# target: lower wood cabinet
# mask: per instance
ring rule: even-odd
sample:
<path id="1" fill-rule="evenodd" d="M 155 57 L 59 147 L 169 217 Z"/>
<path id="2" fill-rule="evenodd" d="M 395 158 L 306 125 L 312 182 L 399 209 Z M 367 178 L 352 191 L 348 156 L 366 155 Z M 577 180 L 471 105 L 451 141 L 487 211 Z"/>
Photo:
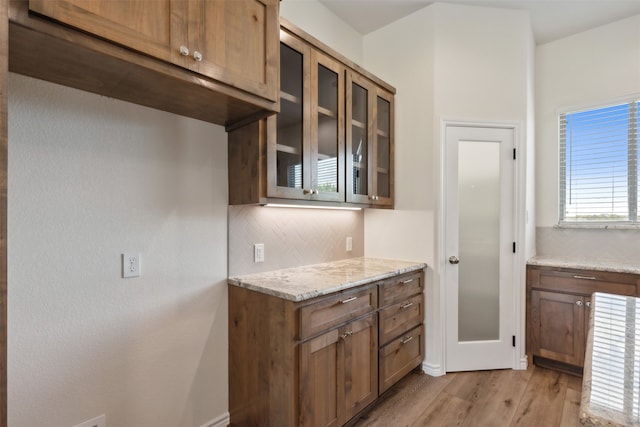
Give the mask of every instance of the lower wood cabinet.
<path id="1" fill-rule="evenodd" d="M 300 344 L 300 390 L 304 391 L 300 397 L 300 426 L 341 426 L 376 399 L 377 395 L 377 370 L 378 366 L 377 349 L 377 325 L 375 312 L 363 318 L 352 322 L 338 329 L 332 330 L 318 337 Z"/>
<path id="2" fill-rule="evenodd" d="M 527 350 L 534 357 L 532 363 L 574 373 L 581 374 L 584 362 L 591 304 L 591 295 L 595 292 L 603 292 L 622 295 L 634 296 L 638 295 L 640 276 L 634 274 L 528 265 L 527 270 Z"/>
<path id="3" fill-rule="evenodd" d="M 233 285 L 229 286 L 229 391 L 231 426 L 305 426 L 342 426 L 376 401 L 379 395 L 421 363 L 424 357 L 423 299 L 424 273 L 419 271 L 364 285 L 305 301 L 295 302 Z"/>

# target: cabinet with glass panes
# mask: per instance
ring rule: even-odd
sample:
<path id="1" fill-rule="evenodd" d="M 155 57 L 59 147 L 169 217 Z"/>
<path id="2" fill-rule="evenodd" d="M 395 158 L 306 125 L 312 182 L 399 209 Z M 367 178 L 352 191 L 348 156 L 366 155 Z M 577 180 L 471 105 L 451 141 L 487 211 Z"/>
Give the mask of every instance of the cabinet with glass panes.
<path id="1" fill-rule="evenodd" d="M 393 207 L 393 124 L 394 120 L 393 95 L 359 74 L 349 71 L 347 75 L 346 144 L 347 158 L 347 202 L 368 204 L 389 207 Z"/>
<path id="2" fill-rule="evenodd" d="M 236 204 L 299 201 L 340 205 L 351 204 L 386 207 L 393 207 L 392 168 L 393 160 L 392 156 L 393 88 L 365 71 L 285 20 L 281 20 L 280 47 L 280 91 L 281 111 L 277 115 L 229 132 L 229 204 Z M 355 81 L 363 91 L 354 90 L 345 83 L 347 78 L 352 85 Z M 350 145 L 347 139 L 357 138 L 357 143 Z"/>

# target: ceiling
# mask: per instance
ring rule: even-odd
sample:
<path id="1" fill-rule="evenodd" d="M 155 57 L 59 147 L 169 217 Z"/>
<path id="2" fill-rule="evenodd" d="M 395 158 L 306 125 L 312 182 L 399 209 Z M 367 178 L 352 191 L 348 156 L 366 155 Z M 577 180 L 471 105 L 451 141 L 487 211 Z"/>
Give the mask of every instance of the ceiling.
<path id="1" fill-rule="evenodd" d="M 529 10 L 534 34 L 537 44 L 542 44 L 640 13 L 640 0 L 476 0 L 438 0 L 443 3 L 451 3 L 487 7 Z M 365 35 L 431 4 L 435 2 L 424 0 L 319 0 L 324 5 L 361 34 Z"/>

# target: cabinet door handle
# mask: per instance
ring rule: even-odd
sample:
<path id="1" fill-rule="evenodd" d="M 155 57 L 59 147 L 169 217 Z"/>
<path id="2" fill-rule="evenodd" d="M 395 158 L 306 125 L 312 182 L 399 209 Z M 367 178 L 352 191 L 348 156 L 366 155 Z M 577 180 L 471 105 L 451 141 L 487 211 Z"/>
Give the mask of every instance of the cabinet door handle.
<path id="1" fill-rule="evenodd" d="M 188 56 L 189 54 L 189 50 L 186 46 L 182 45 L 181 47 L 180 45 L 179 51 L 182 56 Z"/>
<path id="2" fill-rule="evenodd" d="M 351 297 L 340 301 L 341 304 L 345 304 L 353 301 L 357 299 L 359 297 L 355 296 L 353 296 Z"/>
<path id="3" fill-rule="evenodd" d="M 413 278 L 411 279 L 405 280 L 400 283 L 404 284 L 407 284 L 413 282 L 414 279 Z"/>
<path id="4" fill-rule="evenodd" d="M 591 303 L 592 302 L 588 301 L 586 303 L 585 301 L 585 305 L 587 308 L 591 308 Z"/>
<path id="5" fill-rule="evenodd" d="M 307 195 L 311 195 L 313 194 L 313 190 L 305 189 L 303 189 L 303 194 Z"/>
<path id="6" fill-rule="evenodd" d="M 203 58 L 202 53 L 201 53 L 198 51 L 194 51 L 193 57 L 195 61 L 199 62 L 202 61 Z"/>
<path id="7" fill-rule="evenodd" d="M 353 331 L 348 331 L 344 334 L 340 335 L 340 336 L 343 340 L 353 335 Z"/>
<path id="8" fill-rule="evenodd" d="M 413 336 L 408 336 L 410 337 L 405 337 L 402 341 L 401 339 L 401 344 L 405 344 L 412 340 L 413 338 Z"/>
<path id="9" fill-rule="evenodd" d="M 576 279 L 593 280 L 597 280 L 597 277 L 593 276 L 587 276 L 577 275 L 573 275 L 573 278 Z"/>
<path id="10" fill-rule="evenodd" d="M 579 300 L 574 303 L 578 306 L 583 306 L 583 301 Z"/>
<path id="11" fill-rule="evenodd" d="M 406 303 L 400 306 L 401 309 L 405 309 L 411 307 L 413 304 L 413 302 L 410 302 Z"/>

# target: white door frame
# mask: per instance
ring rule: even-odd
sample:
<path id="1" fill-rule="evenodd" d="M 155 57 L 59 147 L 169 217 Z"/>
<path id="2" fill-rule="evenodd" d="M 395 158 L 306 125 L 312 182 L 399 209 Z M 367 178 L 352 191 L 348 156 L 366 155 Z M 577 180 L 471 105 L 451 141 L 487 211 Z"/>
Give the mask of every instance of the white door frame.
<path id="1" fill-rule="evenodd" d="M 526 263 L 525 252 L 526 198 L 526 158 L 525 139 L 522 131 L 524 127 L 522 123 L 510 122 L 489 122 L 442 119 L 440 123 L 440 141 L 439 152 L 440 170 L 438 222 L 438 256 L 437 260 L 439 272 L 439 314 L 441 361 L 440 372 L 428 372 L 432 374 L 443 374 L 447 373 L 446 360 L 446 293 L 447 287 L 446 264 L 447 260 L 445 226 L 445 209 L 446 205 L 445 176 L 446 131 L 448 126 L 465 127 L 472 127 L 501 128 L 512 129 L 514 133 L 514 144 L 517 152 L 515 168 L 514 197 L 514 234 L 516 241 L 516 251 L 511 276 L 514 284 L 513 295 L 513 334 L 516 338 L 512 369 L 527 369 L 527 363 L 525 348 L 525 330 L 526 280 L 525 267 Z"/>

